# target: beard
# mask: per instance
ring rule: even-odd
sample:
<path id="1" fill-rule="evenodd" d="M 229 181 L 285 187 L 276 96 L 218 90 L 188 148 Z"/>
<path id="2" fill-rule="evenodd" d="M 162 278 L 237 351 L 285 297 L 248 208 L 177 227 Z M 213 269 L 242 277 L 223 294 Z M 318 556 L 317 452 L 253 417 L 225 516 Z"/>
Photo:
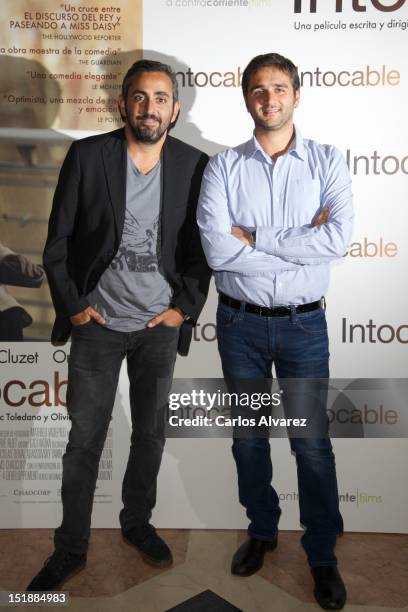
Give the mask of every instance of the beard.
<path id="1" fill-rule="evenodd" d="M 150 114 L 139 115 L 133 118 L 129 119 L 129 114 L 127 114 L 127 121 L 130 128 L 135 139 L 140 142 L 154 144 L 158 142 L 163 135 L 168 130 L 170 123 L 170 121 L 163 125 L 162 119 L 160 117 Z M 147 119 L 152 119 L 157 121 L 157 126 L 152 126 L 142 125 L 140 122 Z"/>

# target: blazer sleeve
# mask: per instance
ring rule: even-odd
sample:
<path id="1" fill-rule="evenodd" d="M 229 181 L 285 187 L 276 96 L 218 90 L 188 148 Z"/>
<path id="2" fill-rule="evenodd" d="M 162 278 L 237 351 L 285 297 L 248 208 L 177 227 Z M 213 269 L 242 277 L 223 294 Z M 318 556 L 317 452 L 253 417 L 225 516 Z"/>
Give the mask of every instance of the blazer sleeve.
<path id="1" fill-rule="evenodd" d="M 43 255 L 43 263 L 46 273 L 55 310 L 58 317 L 68 317 L 79 313 L 89 305 L 85 298 L 80 296 L 76 285 L 69 272 L 68 257 L 68 249 L 69 241 L 73 233 L 79 206 L 79 186 L 81 178 L 81 174 L 78 149 L 78 144 L 73 142 L 63 163 L 54 196 L 49 222 L 47 239 Z"/>
<path id="2" fill-rule="evenodd" d="M 203 173 L 209 158 L 206 154 L 202 153 L 197 162 L 193 172 L 189 197 L 188 214 L 188 226 L 191 230 L 186 251 L 185 267 L 182 276 L 182 288 L 173 296 L 172 305 L 180 308 L 188 315 L 189 315 L 195 324 L 204 305 L 207 297 L 212 272 L 207 263 L 203 250 L 196 218 L 196 213 L 201 184 Z"/>

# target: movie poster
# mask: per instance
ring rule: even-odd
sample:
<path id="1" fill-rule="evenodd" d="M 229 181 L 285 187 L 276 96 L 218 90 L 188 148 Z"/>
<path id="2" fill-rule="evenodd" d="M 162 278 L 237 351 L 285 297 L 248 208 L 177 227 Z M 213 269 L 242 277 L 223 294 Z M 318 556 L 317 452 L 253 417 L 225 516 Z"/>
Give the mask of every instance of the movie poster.
<path id="1" fill-rule="evenodd" d="M 0 313 L 9 312 L 0 316 L 0 341 L 41 340 L 49 339 L 54 314 L 45 277 L 38 265 L 41 261 L 52 197 L 61 164 L 71 140 L 98 131 L 107 131 L 123 125 L 116 106 L 122 80 L 130 63 L 142 57 L 142 1 L 136 0 L 130 2 L 85 0 L 62 3 L 51 0 L 4 0 L 0 7 L 0 186 Z"/>

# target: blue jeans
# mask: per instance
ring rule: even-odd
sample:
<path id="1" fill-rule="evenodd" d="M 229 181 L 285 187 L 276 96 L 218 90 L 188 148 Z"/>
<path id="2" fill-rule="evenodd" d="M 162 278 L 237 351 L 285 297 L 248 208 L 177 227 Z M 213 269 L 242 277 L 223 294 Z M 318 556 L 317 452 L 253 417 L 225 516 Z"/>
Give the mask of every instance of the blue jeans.
<path id="1" fill-rule="evenodd" d="M 328 337 L 324 309 L 297 314 L 294 307 L 290 316 L 267 317 L 245 312 L 220 303 L 217 312 L 217 328 L 218 344 L 224 375 L 230 391 L 237 391 L 237 387 L 248 388 L 244 379 L 259 379 L 260 386 L 272 377 L 272 365 L 275 364 L 276 372 L 281 387 L 285 387 L 285 379 L 300 379 L 298 392 L 292 390 L 291 396 L 283 404 L 286 415 L 309 418 L 319 412 L 327 422 L 325 407 L 317 409 L 310 404 L 314 394 L 307 387 L 307 379 L 329 379 L 329 362 Z M 337 561 L 334 552 L 337 534 L 343 533 L 343 521 L 340 513 L 334 455 L 329 437 L 325 435 L 321 437 L 290 437 L 291 449 L 296 456 L 299 494 L 300 520 L 306 531 L 301 539 L 310 566 L 327 565 L 336 565 Z M 246 509 L 250 523 L 248 532 L 251 537 L 269 541 L 275 537 L 281 512 L 278 495 L 272 485 L 272 468 L 269 439 L 265 436 L 239 437 L 235 431 L 232 449 L 238 472 L 239 501 Z M 313 386 L 316 382 L 310 381 L 308 385 Z"/>

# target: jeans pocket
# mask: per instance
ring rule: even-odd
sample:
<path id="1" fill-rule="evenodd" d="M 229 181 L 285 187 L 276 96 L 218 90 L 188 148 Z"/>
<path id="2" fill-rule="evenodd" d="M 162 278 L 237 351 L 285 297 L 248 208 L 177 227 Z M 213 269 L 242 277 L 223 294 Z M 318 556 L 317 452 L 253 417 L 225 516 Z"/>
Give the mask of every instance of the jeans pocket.
<path id="1" fill-rule="evenodd" d="M 163 321 L 157 326 L 155 326 L 159 328 L 159 327 L 170 330 L 174 330 L 179 331 L 182 325 L 182 324 L 176 326 L 172 326 L 168 325 Z"/>
<path id="2" fill-rule="evenodd" d="M 76 338 L 77 336 L 82 337 L 88 337 L 89 335 L 93 335 L 93 331 L 99 328 L 104 326 L 99 324 L 92 318 L 84 324 L 77 325 L 73 325 L 71 331 L 71 337 Z"/>
<path id="3" fill-rule="evenodd" d="M 327 324 L 324 309 L 320 309 L 315 311 L 308 313 L 297 315 L 296 320 L 296 324 L 301 330 L 307 334 L 312 335 L 323 335 L 327 333 Z"/>
<path id="4" fill-rule="evenodd" d="M 217 309 L 216 319 L 217 327 L 228 327 L 232 325 L 239 320 L 239 311 L 230 307 L 220 303 Z"/>
<path id="5" fill-rule="evenodd" d="M 72 326 L 72 330 L 84 329 L 92 325 L 94 321 L 95 320 L 91 317 L 87 322 L 79 324 L 73 325 Z"/>

